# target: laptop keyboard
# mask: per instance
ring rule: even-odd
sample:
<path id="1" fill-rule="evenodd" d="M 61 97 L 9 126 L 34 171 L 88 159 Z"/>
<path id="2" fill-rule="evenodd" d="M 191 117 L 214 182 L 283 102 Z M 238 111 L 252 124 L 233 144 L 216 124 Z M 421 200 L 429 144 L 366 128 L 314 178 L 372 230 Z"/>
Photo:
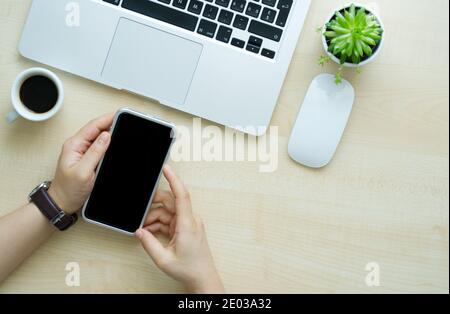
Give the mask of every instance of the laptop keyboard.
<path id="1" fill-rule="evenodd" d="M 233 46 L 270 59 L 275 59 L 274 43 L 279 43 L 281 39 L 293 4 L 293 0 L 103 0 L 103 1 L 123 8 L 161 21 Z"/>

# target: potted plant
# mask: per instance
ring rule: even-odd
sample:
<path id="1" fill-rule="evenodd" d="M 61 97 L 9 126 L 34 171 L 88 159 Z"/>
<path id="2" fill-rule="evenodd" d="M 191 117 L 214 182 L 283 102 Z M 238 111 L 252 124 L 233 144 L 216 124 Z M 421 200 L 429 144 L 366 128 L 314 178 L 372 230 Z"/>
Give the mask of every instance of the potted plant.
<path id="1" fill-rule="evenodd" d="M 337 11 L 329 18 L 324 26 L 320 30 L 322 37 L 323 46 L 326 52 L 326 55 L 321 56 L 318 63 L 323 66 L 331 60 L 339 64 L 339 69 L 335 76 L 336 85 L 342 82 L 344 67 L 358 68 L 371 62 L 376 58 L 384 42 L 384 28 L 381 20 L 377 14 L 364 5 L 354 4 L 350 4 Z"/>

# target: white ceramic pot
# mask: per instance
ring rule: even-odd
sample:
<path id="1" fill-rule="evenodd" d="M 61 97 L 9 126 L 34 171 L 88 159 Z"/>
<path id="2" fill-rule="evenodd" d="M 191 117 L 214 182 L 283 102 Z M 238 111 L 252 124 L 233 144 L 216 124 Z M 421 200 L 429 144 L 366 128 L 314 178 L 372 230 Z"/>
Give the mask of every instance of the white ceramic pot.
<path id="1" fill-rule="evenodd" d="M 381 27 L 383 31 L 379 45 L 377 49 L 373 55 L 359 64 L 349 63 L 347 62 L 343 64 L 344 67 L 357 68 L 365 65 L 375 60 L 383 46 L 385 38 L 385 30 L 384 25 L 381 19 L 377 13 L 376 4 L 372 5 L 365 5 L 357 3 L 353 3 L 357 8 L 363 7 L 367 11 L 374 15 Z M 331 21 L 334 16 L 336 11 L 340 11 L 350 7 L 352 2 L 334 11 L 327 20 L 322 29 L 322 41 L 324 49 L 327 55 L 335 62 L 340 65 L 341 63 L 338 58 L 328 51 L 328 45 L 324 34 L 327 28 L 326 26 L 329 21 Z"/>

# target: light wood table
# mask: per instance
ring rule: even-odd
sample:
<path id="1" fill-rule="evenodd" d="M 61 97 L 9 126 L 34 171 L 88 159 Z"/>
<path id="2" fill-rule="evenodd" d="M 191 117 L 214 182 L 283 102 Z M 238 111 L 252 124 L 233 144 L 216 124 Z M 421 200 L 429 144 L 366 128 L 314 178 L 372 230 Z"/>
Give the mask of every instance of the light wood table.
<path id="1" fill-rule="evenodd" d="M 315 31 L 336 7 L 349 1 L 314 0 L 271 124 L 279 127 L 279 167 L 275 173 L 260 173 L 256 162 L 189 162 L 171 163 L 191 191 L 195 210 L 204 218 L 216 262 L 229 292 L 288 293 L 351 293 L 449 292 L 449 67 L 448 0 L 381 0 L 377 1 L 387 30 L 385 46 L 376 62 L 364 68 L 362 74 L 347 74 L 358 94 L 348 128 L 333 163 L 321 170 L 309 170 L 291 161 L 287 154 L 287 141 L 300 104 L 313 77 L 325 71 L 335 71 L 336 66 L 318 67 L 317 60 L 322 51 L 320 37 Z M 1 292 L 183 292 L 180 285 L 157 270 L 135 240 L 82 222 L 68 232 L 55 235 L 0 286 Z M 21 120 L 12 125 L 0 121 L 0 214 L 5 214 L 25 203 L 28 192 L 37 184 L 52 177 L 62 142 L 90 119 L 124 106 L 151 113 L 185 126 L 192 126 L 192 116 L 173 110 L 139 97 L 112 89 L 56 70 L 64 83 L 66 91 L 65 107 L 57 116 L 48 122 L 37 124 Z M 37 65 L 19 56 L 17 46 L 31 0 L 1 0 L 0 5 L 0 113 L 3 117 L 10 109 L 9 91 L 13 80 L 21 70 Z M 81 268 L 81 286 L 73 288 L 65 286 L 65 264 L 77 261 Z M 380 287 L 366 287 L 366 265 L 371 262 L 380 264 Z"/>

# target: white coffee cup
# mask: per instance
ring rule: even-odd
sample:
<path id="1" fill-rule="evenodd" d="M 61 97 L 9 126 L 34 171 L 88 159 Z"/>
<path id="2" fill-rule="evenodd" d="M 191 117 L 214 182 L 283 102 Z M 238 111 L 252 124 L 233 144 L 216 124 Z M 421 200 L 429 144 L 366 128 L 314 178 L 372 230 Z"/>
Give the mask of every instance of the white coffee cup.
<path id="1" fill-rule="evenodd" d="M 6 119 L 8 123 L 14 122 L 19 116 L 31 121 L 44 121 L 49 119 L 55 115 L 62 107 L 64 96 L 64 91 L 62 81 L 52 72 L 43 68 L 31 68 L 24 71 L 18 75 L 13 84 L 11 91 L 11 99 L 13 110 L 7 115 Z M 58 93 L 58 98 L 55 105 L 48 111 L 44 113 L 37 113 L 32 111 L 23 104 L 20 95 L 20 91 L 23 84 L 26 80 L 35 76 L 43 76 L 51 80 L 56 86 Z"/>

